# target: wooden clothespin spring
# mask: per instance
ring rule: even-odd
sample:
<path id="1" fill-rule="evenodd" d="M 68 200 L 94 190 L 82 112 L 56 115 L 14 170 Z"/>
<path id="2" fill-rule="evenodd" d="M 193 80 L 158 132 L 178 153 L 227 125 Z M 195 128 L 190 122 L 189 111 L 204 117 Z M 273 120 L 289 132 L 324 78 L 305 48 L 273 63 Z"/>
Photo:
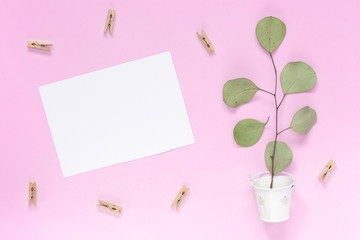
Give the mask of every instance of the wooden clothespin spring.
<path id="1" fill-rule="evenodd" d="M 214 48 L 207 36 L 204 30 L 203 29 L 201 30 L 203 35 L 202 37 L 198 32 L 196 33 L 199 38 L 202 42 L 206 48 L 209 54 L 210 53 L 216 50 Z"/>
<path id="2" fill-rule="evenodd" d="M 36 205 L 36 182 L 30 182 L 29 185 L 29 189 L 28 202 L 28 206 L 30 206 L 30 202 L 32 201 L 35 207 Z"/>
<path id="3" fill-rule="evenodd" d="M 99 204 L 97 206 L 104 209 L 108 210 L 115 213 L 120 214 L 120 213 L 122 209 L 122 208 L 116 205 L 100 200 L 99 199 Z"/>
<path id="4" fill-rule="evenodd" d="M 176 209 L 178 209 L 182 201 L 186 195 L 189 190 L 189 188 L 185 187 L 184 185 L 174 200 L 171 206 L 172 208 L 176 203 Z"/>
<path id="5" fill-rule="evenodd" d="M 335 162 L 331 160 L 330 160 L 326 167 L 324 169 L 322 173 L 321 173 L 319 177 L 320 181 L 322 178 L 322 183 L 324 183 L 335 166 L 336 164 L 336 162 Z"/>

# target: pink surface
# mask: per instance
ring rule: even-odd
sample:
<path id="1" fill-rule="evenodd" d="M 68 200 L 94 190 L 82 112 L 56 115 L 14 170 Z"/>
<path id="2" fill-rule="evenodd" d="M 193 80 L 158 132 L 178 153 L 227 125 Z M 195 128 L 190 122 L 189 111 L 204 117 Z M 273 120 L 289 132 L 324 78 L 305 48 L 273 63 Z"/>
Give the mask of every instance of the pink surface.
<path id="1" fill-rule="evenodd" d="M 359 65 L 360 19 L 358 12 L 360 6 L 357 1 L 209 1 L 110 1 L 106 0 L 18 1 L 1 1 L 0 10 L 1 41 L 0 50 L 0 110 L 0 181 L 2 185 L 0 196 L 0 239 L 246 239 L 359 239 L 360 194 L 358 185 L 360 162 L 358 157 L 360 112 L 359 107 L 360 69 Z M 38 91 L 38 86 L 158 53 L 171 50 L 196 142 L 197 143 L 167 153 L 98 170 L 68 178 L 63 178 Z M 282 136 L 294 152 L 293 164 L 286 170 L 296 177 L 292 207 L 292 215 L 289 221 L 277 224 L 264 223 L 259 220 L 254 194 L 247 179 L 249 173 L 253 174 L 266 170 L 263 158 L 266 143 L 273 139 L 273 99 L 264 93 L 258 93 L 248 105 L 235 109 L 228 108 L 222 101 L 222 87 L 227 80 L 239 77 L 247 77 L 266 90 L 273 89 L 273 71 L 269 57 L 256 40 L 255 27 L 258 20 L 269 15 L 277 16 L 287 24 L 287 37 L 274 55 L 279 70 L 289 61 L 305 61 L 313 67 L 318 77 L 317 85 L 310 93 L 289 96 L 281 109 L 280 128 L 287 126 L 294 112 L 308 104 L 318 112 L 318 122 L 306 137 L 288 131 Z M 249 117 L 265 121 L 268 115 L 272 117 L 261 141 L 252 148 L 239 148 L 232 139 L 232 130 L 237 121 Z M 183 184 L 190 186 L 190 192 L 179 211 L 170 210 L 171 202 Z M 114 216 L 96 208 L 98 198 L 123 206 L 121 216 Z M 114 8 L 117 12 L 113 36 L 102 34 L 108 8 Z M 210 57 L 194 33 L 205 29 L 217 51 Z M 54 42 L 51 53 L 26 48 L 26 41 L 32 39 Z M 38 206 L 27 207 L 28 181 L 38 181 Z M 338 164 L 325 185 L 319 184 L 317 177 L 331 158 Z"/>

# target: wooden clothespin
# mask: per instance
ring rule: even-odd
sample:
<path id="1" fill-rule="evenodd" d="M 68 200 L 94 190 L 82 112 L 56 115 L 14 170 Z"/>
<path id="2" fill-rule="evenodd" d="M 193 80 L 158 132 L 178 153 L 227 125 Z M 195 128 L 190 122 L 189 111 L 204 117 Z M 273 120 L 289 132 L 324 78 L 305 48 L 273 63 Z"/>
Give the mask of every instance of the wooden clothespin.
<path id="1" fill-rule="evenodd" d="M 115 10 L 113 10 L 109 9 L 104 30 L 104 35 L 109 28 L 109 31 L 112 36 L 114 22 L 115 12 Z"/>
<path id="2" fill-rule="evenodd" d="M 335 166 L 336 164 L 337 163 L 331 160 L 329 162 L 323 171 L 320 175 L 319 177 L 320 181 L 322 178 L 322 183 L 324 183 L 332 170 Z"/>
<path id="3" fill-rule="evenodd" d="M 51 51 L 51 49 L 46 47 L 47 46 L 51 46 L 54 44 L 50 43 L 42 42 L 32 41 L 28 41 L 28 43 L 27 47 L 32 48 L 34 48 L 42 50 Z"/>
<path id="4" fill-rule="evenodd" d="M 100 200 L 99 199 L 99 204 L 97 206 L 101 208 L 106 209 L 115 213 L 120 214 L 120 212 L 122 209 L 122 208 L 113 204 Z"/>
<path id="5" fill-rule="evenodd" d="M 203 29 L 202 28 L 202 32 L 203 36 L 201 36 L 197 31 L 197 35 L 201 41 L 202 41 L 208 52 L 209 53 L 210 53 L 216 50 L 214 48 L 213 46 L 205 33 Z"/>
<path id="6" fill-rule="evenodd" d="M 30 182 L 29 185 L 29 191 L 28 202 L 28 206 L 30 206 L 30 202 L 33 201 L 34 206 L 36 206 L 36 182 Z"/>
<path id="7" fill-rule="evenodd" d="M 182 188 L 174 200 L 171 206 L 172 208 L 176 203 L 176 209 L 178 209 L 182 201 L 189 190 L 190 189 L 184 186 Z"/>

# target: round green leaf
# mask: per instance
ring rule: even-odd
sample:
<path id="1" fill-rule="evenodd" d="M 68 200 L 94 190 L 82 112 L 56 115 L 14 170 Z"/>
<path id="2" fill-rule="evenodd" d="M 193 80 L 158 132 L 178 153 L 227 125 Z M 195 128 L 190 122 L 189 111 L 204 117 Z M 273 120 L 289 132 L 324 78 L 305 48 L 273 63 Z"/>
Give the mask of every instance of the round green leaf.
<path id="1" fill-rule="evenodd" d="M 274 167 L 274 174 L 276 174 L 280 172 L 284 169 L 291 163 L 293 156 L 291 149 L 287 146 L 287 144 L 283 142 L 277 141 L 276 146 L 275 152 Z M 274 141 L 273 141 L 269 143 L 268 144 L 265 151 L 265 157 L 266 165 L 270 172 L 272 172 L 272 157 L 274 149 Z"/>
<path id="2" fill-rule="evenodd" d="M 301 109 L 294 114 L 291 124 L 289 128 L 296 132 L 304 135 L 308 133 L 316 122 L 317 120 L 317 115 L 315 111 L 316 110 L 314 110 L 308 106 L 306 106 Z"/>
<path id="3" fill-rule="evenodd" d="M 257 24 L 256 29 L 256 35 L 259 42 L 262 46 L 264 48 L 270 53 L 271 53 L 280 46 L 280 45 L 285 37 L 286 31 L 286 27 L 284 23 L 279 19 L 275 17 L 266 17 L 264 18 Z"/>
<path id="4" fill-rule="evenodd" d="M 313 88 L 316 82 L 316 75 L 314 71 L 310 66 L 303 62 L 291 62 L 286 65 L 282 71 L 280 76 L 282 89 L 284 94 L 293 93 L 300 93 L 305 92 Z"/>
<path id="5" fill-rule="evenodd" d="M 253 82 L 246 78 L 238 78 L 240 79 L 229 80 L 229 81 L 225 83 L 223 90 L 223 99 L 224 101 L 228 106 L 235 107 L 242 105 L 250 101 L 255 94 L 259 89 L 258 88 Z"/>
<path id="6" fill-rule="evenodd" d="M 248 147 L 253 145 L 257 143 L 261 137 L 263 132 L 264 128 L 268 121 L 265 123 L 260 122 L 254 119 L 245 119 L 239 122 L 238 122 L 233 131 L 234 138 L 237 144 L 244 147 Z"/>

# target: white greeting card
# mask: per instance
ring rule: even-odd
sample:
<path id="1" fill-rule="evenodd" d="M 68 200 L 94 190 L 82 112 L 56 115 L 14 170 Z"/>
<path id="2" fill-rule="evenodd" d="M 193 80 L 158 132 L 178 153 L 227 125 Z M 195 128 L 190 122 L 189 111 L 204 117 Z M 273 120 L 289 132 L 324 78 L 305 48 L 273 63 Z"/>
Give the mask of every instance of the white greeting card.
<path id="1" fill-rule="evenodd" d="M 92 170 L 157 154 L 190 144 L 194 143 L 194 139 L 170 52 L 163 53 L 122 64 L 39 87 L 41 97 L 58 157 L 64 177 L 70 176 Z"/>

